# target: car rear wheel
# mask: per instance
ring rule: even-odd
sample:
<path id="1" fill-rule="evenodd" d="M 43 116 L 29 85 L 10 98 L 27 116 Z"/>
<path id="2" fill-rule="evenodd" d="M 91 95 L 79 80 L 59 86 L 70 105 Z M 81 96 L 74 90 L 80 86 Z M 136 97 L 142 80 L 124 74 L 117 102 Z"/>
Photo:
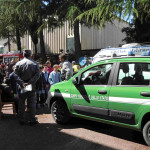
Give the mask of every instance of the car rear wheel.
<path id="1" fill-rule="evenodd" d="M 144 139 L 148 146 L 150 146 L 150 121 L 148 121 L 144 126 L 143 131 L 143 135 Z"/>
<path id="2" fill-rule="evenodd" d="M 65 124 L 69 122 L 70 118 L 70 114 L 66 105 L 63 101 L 59 100 L 57 100 L 53 102 L 51 108 L 51 113 L 56 123 L 61 124 Z"/>

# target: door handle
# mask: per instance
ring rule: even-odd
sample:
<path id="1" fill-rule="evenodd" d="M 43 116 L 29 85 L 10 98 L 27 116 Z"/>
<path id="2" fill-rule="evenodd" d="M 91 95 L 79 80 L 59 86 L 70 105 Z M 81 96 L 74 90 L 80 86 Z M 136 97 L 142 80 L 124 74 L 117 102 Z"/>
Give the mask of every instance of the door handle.
<path id="1" fill-rule="evenodd" d="M 150 92 L 141 92 L 141 94 L 140 92 L 141 96 L 148 97 L 150 97 Z"/>
<path id="2" fill-rule="evenodd" d="M 98 93 L 101 94 L 107 94 L 107 91 L 105 90 L 99 90 Z"/>

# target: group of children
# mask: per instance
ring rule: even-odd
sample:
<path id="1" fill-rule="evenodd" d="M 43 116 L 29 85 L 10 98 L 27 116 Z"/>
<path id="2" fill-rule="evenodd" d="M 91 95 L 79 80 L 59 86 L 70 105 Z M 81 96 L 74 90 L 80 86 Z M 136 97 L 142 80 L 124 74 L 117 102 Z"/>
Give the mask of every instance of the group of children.
<path id="1" fill-rule="evenodd" d="M 46 99 L 47 99 L 48 92 L 51 86 L 56 83 L 61 82 L 61 72 L 57 69 L 59 69 L 59 66 L 58 65 L 54 65 L 52 69 L 51 64 L 51 62 L 49 61 L 48 60 L 44 66 L 40 66 L 40 77 L 37 82 L 36 84 L 37 96 L 37 108 L 40 108 L 41 106 L 45 106 Z"/>

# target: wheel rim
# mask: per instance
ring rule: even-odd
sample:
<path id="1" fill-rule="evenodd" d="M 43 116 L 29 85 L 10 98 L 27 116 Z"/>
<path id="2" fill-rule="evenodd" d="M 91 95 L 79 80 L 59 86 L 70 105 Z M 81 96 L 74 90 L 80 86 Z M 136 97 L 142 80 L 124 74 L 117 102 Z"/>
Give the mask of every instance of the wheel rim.
<path id="1" fill-rule="evenodd" d="M 63 107 L 57 104 L 56 103 L 53 107 L 52 112 L 53 110 L 53 115 L 55 119 L 56 120 L 60 121 L 61 120 L 64 118 L 64 111 Z"/>
<path id="2" fill-rule="evenodd" d="M 150 141 L 150 126 L 148 129 L 148 137 Z"/>

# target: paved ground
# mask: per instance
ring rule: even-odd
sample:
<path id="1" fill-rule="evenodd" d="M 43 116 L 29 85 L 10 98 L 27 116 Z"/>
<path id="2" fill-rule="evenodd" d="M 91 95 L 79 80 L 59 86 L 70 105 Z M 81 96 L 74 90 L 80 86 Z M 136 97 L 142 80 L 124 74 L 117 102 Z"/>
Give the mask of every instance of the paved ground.
<path id="1" fill-rule="evenodd" d="M 117 149 L 122 150 L 150 150 L 150 148 L 145 145 L 142 135 L 138 132 L 123 128 L 116 127 L 112 126 L 85 120 L 74 118 L 71 121 L 68 125 L 57 125 L 53 120 L 47 108 L 42 108 L 37 111 L 38 115 L 37 116 L 40 124 L 35 126 L 26 126 L 28 125 L 23 126 L 19 125 L 17 121 L 12 114 L 12 110 L 8 107 L 7 110 L 3 110 L 4 114 L 2 119 L 0 122 L 0 150 L 113 150 Z"/>

